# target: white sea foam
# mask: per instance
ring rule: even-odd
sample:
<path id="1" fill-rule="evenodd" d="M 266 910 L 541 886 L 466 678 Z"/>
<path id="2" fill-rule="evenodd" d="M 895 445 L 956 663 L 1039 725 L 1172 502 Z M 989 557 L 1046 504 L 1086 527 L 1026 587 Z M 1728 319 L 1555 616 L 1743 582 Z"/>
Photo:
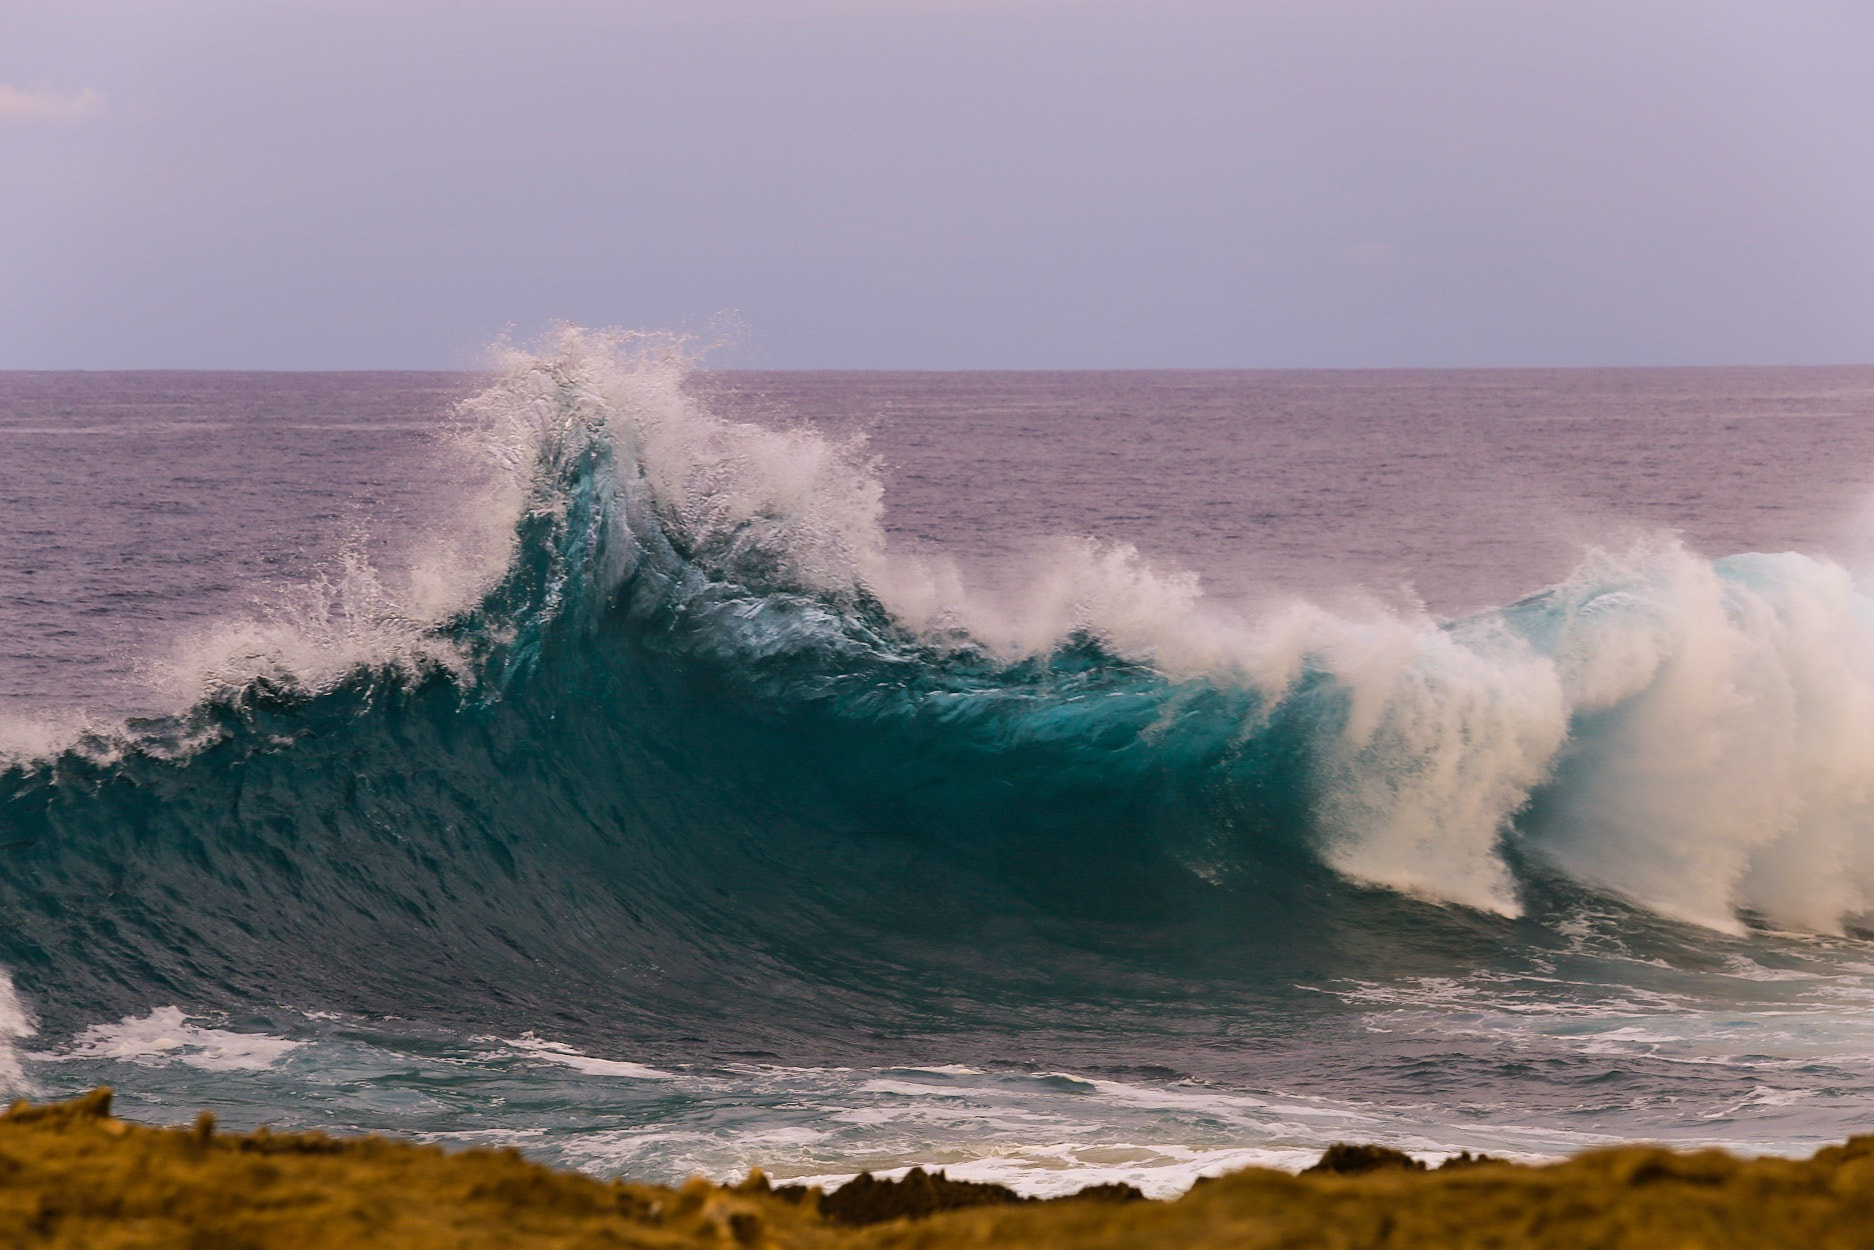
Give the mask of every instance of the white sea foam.
<path id="1" fill-rule="evenodd" d="M 504 1044 L 519 1054 L 569 1068 L 586 1075 L 628 1078 L 638 1080 L 673 1080 L 673 1074 L 652 1067 L 627 1061 L 605 1059 L 586 1055 L 565 1044 L 542 1039 L 530 1030 L 518 1039 L 504 1039 Z"/>
<path id="2" fill-rule="evenodd" d="M 1239 1147 L 1205 1149 L 1163 1144 L 1145 1145 L 1123 1141 L 1101 1142 L 1053 1141 L 1000 1147 L 992 1152 L 945 1162 L 940 1167 L 951 1180 L 1004 1185 L 1022 1195 L 1043 1198 L 1064 1196 L 1098 1184 L 1130 1184 L 1150 1198 L 1172 1198 L 1186 1192 L 1197 1180 L 1254 1166 L 1294 1172 L 1311 1165 L 1320 1158 L 1320 1149 Z M 853 1179 L 854 1172 L 832 1172 L 789 1177 L 790 1183 L 835 1188 Z M 898 1179 L 915 1166 L 932 1167 L 927 1163 L 912 1163 L 872 1169 L 875 1176 Z"/>
<path id="3" fill-rule="evenodd" d="M 1292 1096 L 1239 1094 L 1190 1083 L 1159 1086 L 1093 1079 L 1065 1073 L 966 1072 L 957 1083 L 906 1081 L 901 1074 L 778 1069 L 740 1074 L 737 1079 L 694 1075 L 683 1078 L 682 1093 L 711 1105 L 718 1098 L 765 1110 L 760 1116 L 700 1117 L 633 1128 L 581 1133 L 557 1143 L 570 1163 L 600 1173 L 679 1175 L 698 1173 L 728 1182 L 759 1166 L 779 1181 L 835 1187 L 862 1171 L 896 1177 L 915 1165 L 960 1179 L 1002 1183 L 1025 1195 L 1054 1196 L 1102 1183 L 1131 1183 L 1155 1198 L 1177 1195 L 1199 1178 L 1254 1165 L 1294 1171 L 1317 1161 L 1326 1145 L 1339 1140 L 1383 1141 L 1434 1163 L 1460 1149 L 1484 1149 L 1512 1159 L 1543 1159 L 1610 1139 L 1563 1129 L 1491 1123 L 1454 1132 L 1390 1108 Z"/>
<path id="4" fill-rule="evenodd" d="M 112 1060 L 152 1067 L 178 1063 L 210 1071 L 260 1071 L 274 1066 L 303 1043 L 260 1033 L 248 1033 L 209 1027 L 194 1022 L 177 1007 L 165 1005 L 143 1016 L 87 1026 L 64 1051 L 32 1055 L 33 1060 L 46 1062 Z"/>
<path id="5" fill-rule="evenodd" d="M 48 758 L 73 747 L 97 727 L 81 710 L 55 714 L 12 708 L 0 708 L 0 768 Z"/>
<path id="6" fill-rule="evenodd" d="M 1218 1088 L 1196 1081 L 1115 1081 L 1068 1072 L 948 1070 L 949 1065 L 876 1069 L 687 1065 L 668 1071 L 591 1056 L 528 1033 L 488 1050 L 489 1036 L 438 1049 L 435 1038 L 360 1037 L 361 1023 L 301 1042 L 285 1072 L 280 1038 L 209 1027 L 167 1007 L 149 1015 L 87 1029 L 69 1048 L 29 1058 L 40 1063 L 129 1064 L 134 1071 L 109 1075 L 131 1117 L 173 1118 L 175 1106 L 211 1100 L 232 1121 L 246 1116 L 295 1127 L 362 1127 L 392 1122 L 425 1140 L 520 1146 L 544 1159 L 590 1171 L 674 1183 L 693 1173 L 732 1182 L 759 1165 L 777 1180 L 838 1185 L 862 1170 L 894 1176 L 914 1165 L 1043 1197 L 1108 1182 L 1132 1183 L 1153 1196 L 1174 1196 L 1199 1178 L 1253 1165 L 1292 1170 L 1311 1165 L 1332 1141 L 1379 1141 L 1432 1163 L 1462 1148 L 1536 1162 L 1634 1134 L 1632 1127 L 1582 1132 L 1578 1105 L 1561 1115 L 1506 1101 L 1477 1107 L 1455 1121 L 1442 1105 L 1396 1106 L 1380 1101 Z M 1814 1083 L 1814 1057 L 1846 1054 L 1853 1021 L 1806 1017 L 1761 1021 L 1748 1044 L 1762 1055 L 1737 1056 L 1734 1013 L 1578 1022 L 1485 1011 L 1454 1020 L 1446 1011 L 1391 1011 L 1395 1024 L 1446 1044 L 1469 1028 L 1497 1052 L 1554 1055 L 1558 1044 L 1614 1062 L 1727 1064 L 1728 1091 L 1674 1110 L 1668 1136 L 1682 1146 L 1721 1144 L 1748 1152 L 1806 1153 L 1853 1113 L 1852 1099 Z M 624 1077 L 605 1088 L 596 1123 L 591 1078 Z M 100 1080 L 94 1065 L 78 1075 Z"/>

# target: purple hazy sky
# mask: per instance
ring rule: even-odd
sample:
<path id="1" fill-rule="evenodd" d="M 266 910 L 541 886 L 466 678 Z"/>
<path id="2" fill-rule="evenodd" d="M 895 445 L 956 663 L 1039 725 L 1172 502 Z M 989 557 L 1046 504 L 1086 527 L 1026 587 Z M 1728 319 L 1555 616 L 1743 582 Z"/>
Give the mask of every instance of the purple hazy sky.
<path id="1" fill-rule="evenodd" d="M 652 328 L 740 327 L 716 362 L 783 367 L 1028 367 L 1684 364 L 1874 362 L 1874 5 L 1864 0 L 975 0 L 516 0 L 0 1 L 0 368 L 469 366 L 506 326 L 524 339 L 556 320 Z"/>

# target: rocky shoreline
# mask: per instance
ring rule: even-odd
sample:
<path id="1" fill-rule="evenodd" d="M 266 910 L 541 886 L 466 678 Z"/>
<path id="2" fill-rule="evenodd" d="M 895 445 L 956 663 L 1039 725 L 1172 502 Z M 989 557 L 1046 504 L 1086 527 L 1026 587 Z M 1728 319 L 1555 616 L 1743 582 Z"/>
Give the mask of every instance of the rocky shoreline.
<path id="1" fill-rule="evenodd" d="M 455 1151 L 374 1136 L 341 1139 L 317 1133 L 220 1134 L 207 1112 L 188 1128 L 155 1129 L 111 1117 L 109 1089 L 63 1104 L 16 1103 L 0 1120 L 0 1244 L 10 1247 L 270 1250 L 550 1248 L 741 1246 L 774 1250 L 944 1250 L 951 1247 L 1154 1248 L 1466 1250 L 1487 1247 L 1729 1250 L 1733 1247 L 1850 1250 L 1874 1247 L 1874 1136 L 1857 1137 L 1805 1160 L 1736 1158 L 1721 1152 L 1680 1153 L 1640 1146 L 1593 1151 L 1553 1165 L 1529 1166 L 1466 1156 L 1430 1170 L 1384 1147 L 1338 1146 L 1301 1176 L 1254 1168 L 1206 1181 L 1175 1201 L 1148 1201 L 1127 1186 L 1101 1186 L 1066 1199 L 1028 1200 L 1000 1186 L 959 1182 L 919 1171 L 894 1182 L 865 1176 L 831 1192 L 772 1184 L 758 1172 L 735 1187 L 694 1180 L 676 1189 L 598 1179 L 533 1164 L 511 1149 Z"/>

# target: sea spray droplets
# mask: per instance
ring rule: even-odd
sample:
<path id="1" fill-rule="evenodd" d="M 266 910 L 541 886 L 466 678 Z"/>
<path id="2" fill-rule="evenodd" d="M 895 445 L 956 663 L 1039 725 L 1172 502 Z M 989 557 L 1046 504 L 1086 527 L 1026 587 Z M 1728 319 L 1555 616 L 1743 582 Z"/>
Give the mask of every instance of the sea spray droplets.
<path id="1" fill-rule="evenodd" d="M 1522 910 L 1498 844 L 1507 823 L 1545 776 L 1566 734 L 1567 712 L 1552 666 L 1489 622 L 1471 622 L 1462 630 L 1444 631 L 1421 623 L 1377 622 L 1362 631 L 1342 630 L 1325 657 L 1351 704 L 1340 740 L 1320 744 L 1325 760 L 1319 801 L 1329 863 L 1353 878 L 1513 917 Z"/>
<path id="2" fill-rule="evenodd" d="M 1664 543 L 1637 550 L 1623 560 L 1598 555 L 1543 602 L 1536 627 L 1554 648 L 1564 686 L 1576 694 L 1576 735 L 1533 840 L 1560 867 L 1582 880 L 1615 890 L 1665 915 L 1734 931 L 1736 910 L 1750 909 L 1782 924 L 1828 932 L 1868 906 L 1874 887 L 1874 612 L 1839 567 L 1794 554 L 1741 556 L 1710 563 Z"/>
<path id="3" fill-rule="evenodd" d="M 10 973 L 0 968 L 0 1089 L 13 1093 L 34 1092 L 22 1071 L 19 1044 L 37 1032 L 37 1022 L 16 991 Z"/>
<path id="4" fill-rule="evenodd" d="M 670 336 L 588 331 L 567 327 L 544 355 L 508 352 L 506 377 L 464 406 L 464 415 L 496 457 L 549 489 L 590 436 L 609 438 L 625 501 L 624 522 L 641 542 L 654 526 L 709 572 L 732 577 L 755 574 L 823 591 L 848 592 L 883 558 L 882 486 L 864 458 L 861 440 L 836 441 L 811 430 L 780 430 L 718 418 L 683 389 L 693 362 L 681 340 Z"/>

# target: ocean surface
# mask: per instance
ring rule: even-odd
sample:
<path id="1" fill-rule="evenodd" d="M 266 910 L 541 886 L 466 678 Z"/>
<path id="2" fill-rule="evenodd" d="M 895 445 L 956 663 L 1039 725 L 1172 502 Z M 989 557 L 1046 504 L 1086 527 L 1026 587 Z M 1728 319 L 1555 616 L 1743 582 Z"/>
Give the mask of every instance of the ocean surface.
<path id="1" fill-rule="evenodd" d="M 0 1057 L 0 1081 L 41 1098 L 112 1084 L 127 1115 L 173 1123 L 209 1106 L 227 1125 L 389 1131 L 449 1143 L 498 1143 L 605 1175 L 832 1178 L 919 1164 L 1044 1195 L 1120 1179 L 1161 1195 L 1246 1163 L 1301 1166 L 1334 1140 L 1537 1158 L 1632 1138 L 1798 1154 L 1874 1125 L 1874 578 L 1874 369 L 766 374 L 703 370 L 668 339 L 573 332 L 482 374 L 0 374 Z"/>

